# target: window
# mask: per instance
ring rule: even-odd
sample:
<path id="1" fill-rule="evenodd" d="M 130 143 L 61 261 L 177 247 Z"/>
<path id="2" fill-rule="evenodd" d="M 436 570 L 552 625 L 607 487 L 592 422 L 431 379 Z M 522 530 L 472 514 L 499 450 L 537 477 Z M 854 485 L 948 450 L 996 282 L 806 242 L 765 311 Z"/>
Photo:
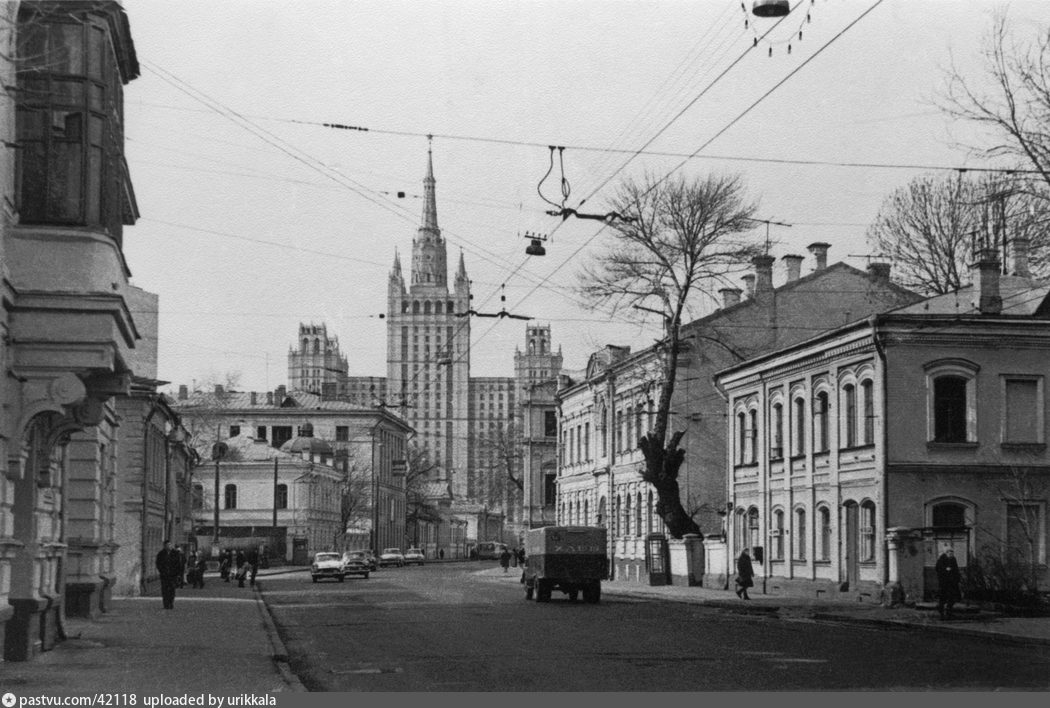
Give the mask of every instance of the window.
<path id="1" fill-rule="evenodd" d="M 237 509 L 237 486 L 232 484 L 227 484 L 224 489 L 224 509 Z"/>
<path id="2" fill-rule="evenodd" d="M 257 431 L 256 436 L 257 440 L 265 441 L 267 438 L 267 430 L 266 426 L 257 426 Z"/>
<path id="3" fill-rule="evenodd" d="M 643 409 L 640 403 L 635 408 L 635 446 L 637 447 L 639 442 L 643 436 Z"/>
<path id="4" fill-rule="evenodd" d="M 589 446 L 590 440 L 590 421 L 584 423 L 584 432 L 583 436 L 584 452 L 584 460 L 587 461 L 591 459 Z"/>
<path id="5" fill-rule="evenodd" d="M 338 426 L 338 424 L 335 428 L 335 440 L 338 442 L 349 442 L 349 426 Z"/>
<path id="6" fill-rule="evenodd" d="M 1010 377 L 1003 380 L 1004 413 L 1002 442 L 1007 443 L 1036 444 L 1044 442 L 1043 435 L 1043 406 L 1042 377 Z"/>
<path id="7" fill-rule="evenodd" d="M 771 416 L 772 420 L 770 459 L 782 459 L 784 450 L 783 447 L 783 405 L 779 402 L 773 404 Z"/>
<path id="8" fill-rule="evenodd" d="M 965 517 L 965 508 L 962 504 L 948 503 L 942 503 L 933 507 L 932 512 L 932 526 L 938 528 L 953 528 L 960 529 L 966 526 Z"/>
<path id="9" fill-rule="evenodd" d="M 749 411 L 748 444 L 748 461 L 753 464 L 757 462 L 757 445 L 758 427 L 757 410 L 753 409 Z"/>
<path id="10" fill-rule="evenodd" d="M 544 493 L 543 504 L 548 507 L 555 505 L 556 493 L 556 474 L 551 472 L 546 474 L 544 478 Z"/>
<path id="11" fill-rule="evenodd" d="M 757 508 L 752 507 L 747 513 L 746 518 L 746 536 L 747 546 L 751 548 L 753 553 L 754 548 L 762 545 L 760 537 L 760 526 L 759 513 Z"/>
<path id="12" fill-rule="evenodd" d="M 737 425 L 737 450 L 736 459 L 738 465 L 745 464 L 747 460 L 746 453 L 747 431 L 746 430 L 746 415 L 743 411 L 736 415 Z"/>
<path id="13" fill-rule="evenodd" d="M 966 427 L 966 398 L 967 379 L 957 376 L 942 376 L 934 379 L 934 442 L 967 442 Z"/>
<path id="14" fill-rule="evenodd" d="M 276 488 L 275 499 L 275 507 L 278 509 L 288 509 L 288 488 L 286 484 L 278 484 Z"/>
<path id="15" fill-rule="evenodd" d="M 635 520 L 635 535 L 639 537 L 643 536 L 642 496 L 641 492 L 636 493 Z"/>
<path id="16" fill-rule="evenodd" d="M 547 410 L 549 411 L 544 411 L 544 435 L 547 437 L 552 437 L 556 436 L 557 426 L 557 418 L 556 411 Z"/>
<path id="17" fill-rule="evenodd" d="M 827 392 L 821 391 L 816 396 L 814 400 L 813 420 L 814 436 L 814 452 L 826 452 L 829 448 L 828 429 L 829 398 Z"/>
<path id="18" fill-rule="evenodd" d="M 272 438 L 271 445 L 275 448 L 279 448 L 286 442 L 292 438 L 292 426 L 272 426 L 271 431 Z"/>
<path id="19" fill-rule="evenodd" d="M 1040 502 L 1007 503 L 1006 544 L 1006 561 L 1012 565 L 1016 565 L 1026 568 L 1046 564 L 1045 545 L 1046 532 L 1045 523 L 1045 505 Z"/>
<path id="20" fill-rule="evenodd" d="M 847 384 L 842 387 L 844 410 L 844 447 L 849 448 L 855 447 L 857 443 L 857 404 L 856 387 L 851 384 Z"/>
<path id="21" fill-rule="evenodd" d="M 804 509 L 800 508 L 795 511 L 795 558 L 804 561 L 806 558 L 806 513 Z"/>
<path id="22" fill-rule="evenodd" d="M 868 379 L 861 382 L 861 388 L 863 400 L 864 423 L 862 444 L 866 445 L 874 445 L 874 409 L 873 386 L 872 380 Z"/>
<path id="23" fill-rule="evenodd" d="M 632 498 L 629 493 L 625 495 L 623 527 L 623 535 L 627 536 L 631 536 L 632 506 Z"/>
<path id="24" fill-rule="evenodd" d="M 874 561 L 876 549 L 875 538 L 876 527 L 875 506 L 873 502 L 866 501 L 860 505 L 860 539 L 861 543 L 860 556 L 860 560 L 868 562 Z"/>
<path id="25" fill-rule="evenodd" d="M 793 456 L 799 456 L 804 455 L 806 450 L 806 437 L 805 400 L 801 397 L 795 399 L 794 404 L 794 423 Z"/>
<path id="26" fill-rule="evenodd" d="M 771 532 L 773 549 L 773 560 L 784 560 L 784 510 L 776 509 L 773 515 L 773 528 Z"/>
<path id="27" fill-rule="evenodd" d="M 203 500 L 204 492 L 203 485 L 194 483 L 192 493 L 191 506 L 193 510 L 201 510 L 203 507 Z"/>
<path id="28" fill-rule="evenodd" d="M 829 561 L 831 557 L 831 545 L 832 537 L 831 514 L 829 507 L 824 506 L 818 509 L 820 528 L 820 551 L 819 560 L 825 561 Z"/>

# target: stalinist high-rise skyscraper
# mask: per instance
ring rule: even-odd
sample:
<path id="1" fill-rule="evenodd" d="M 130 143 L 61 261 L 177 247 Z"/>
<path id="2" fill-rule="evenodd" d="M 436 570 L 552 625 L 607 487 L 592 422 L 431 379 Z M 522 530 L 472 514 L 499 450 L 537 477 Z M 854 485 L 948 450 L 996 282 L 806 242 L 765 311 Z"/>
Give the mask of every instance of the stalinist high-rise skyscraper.
<path id="1" fill-rule="evenodd" d="M 424 188 L 422 220 L 413 241 L 409 283 L 407 288 L 400 260 L 396 254 L 388 285 L 387 336 L 387 376 L 386 387 L 389 405 L 396 407 L 417 432 L 416 443 L 427 449 L 456 498 L 465 499 L 476 496 L 472 474 L 470 388 L 470 316 L 457 317 L 457 313 L 466 313 L 470 307 L 470 285 L 461 253 L 452 289 L 448 288 L 446 243 L 438 224 L 432 153 L 429 149 Z"/>

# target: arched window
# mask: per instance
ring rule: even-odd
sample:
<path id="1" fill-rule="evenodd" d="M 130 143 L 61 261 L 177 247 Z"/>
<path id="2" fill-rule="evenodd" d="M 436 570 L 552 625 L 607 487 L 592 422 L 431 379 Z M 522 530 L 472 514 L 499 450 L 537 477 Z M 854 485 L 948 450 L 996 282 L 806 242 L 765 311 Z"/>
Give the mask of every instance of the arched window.
<path id="1" fill-rule="evenodd" d="M 773 514 L 773 527 L 772 531 L 773 541 L 773 560 L 784 560 L 784 512 L 780 509 L 776 509 Z"/>
<path id="2" fill-rule="evenodd" d="M 226 484 L 224 490 L 224 509 L 237 509 L 237 486 L 232 484 Z"/>
<path id="3" fill-rule="evenodd" d="M 801 397 L 794 399 L 794 420 L 793 455 L 798 456 L 804 455 L 806 451 L 806 431 L 805 408 L 805 400 Z"/>
<path id="4" fill-rule="evenodd" d="M 583 503 L 583 517 L 582 521 L 583 525 L 589 525 L 589 502 L 585 499 Z"/>
<path id="5" fill-rule="evenodd" d="M 936 528 L 943 528 L 960 529 L 966 526 L 966 521 L 965 516 L 966 508 L 962 504 L 954 503 L 940 503 L 933 507 L 931 516 L 932 526 Z"/>
<path id="6" fill-rule="evenodd" d="M 801 561 L 806 560 L 806 545 L 807 539 L 806 516 L 806 511 L 802 508 L 795 509 L 795 537 L 794 542 L 795 554 L 795 558 Z"/>
<path id="7" fill-rule="evenodd" d="M 625 495 L 624 506 L 623 533 L 624 536 L 630 536 L 632 532 L 631 529 L 632 513 L 632 498 L 630 493 Z"/>
<path id="8" fill-rule="evenodd" d="M 864 414 L 862 444 L 866 445 L 870 445 L 874 444 L 874 410 L 873 383 L 870 378 L 861 382 L 861 389 L 863 401 L 863 416 Z"/>
<path id="9" fill-rule="evenodd" d="M 820 549 L 819 560 L 828 561 L 831 559 L 831 545 L 832 535 L 831 516 L 830 507 L 823 506 L 818 509 L 820 528 Z"/>
<path id="10" fill-rule="evenodd" d="M 844 440 L 840 442 L 840 447 L 852 448 L 856 446 L 857 442 L 857 406 L 856 387 L 852 384 L 845 384 L 842 389 L 842 393 L 844 409 L 843 414 L 844 436 Z"/>
<path id="11" fill-rule="evenodd" d="M 643 536 L 643 523 L 642 500 L 642 495 L 639 491 L 636 496 L 635 517 L 635 535 L 639 537 Z"/>
<path id="12" fill-rule="evenodd" d="M 432 310 L 432 306 L 431 301 L 427 300 L 423 302 L 423 314 L 431 314 Z"/>
<path id="13" fill-rule="evenodd" d="M 276 489 L 275 506 L 278 509 L 288 509 L 288 488 L 286 484 L 279 484 Z"/>
<path id="14" fill-rule="evenodd" d="M 596 526 L 606 526 L 606 498 L 602 497 L 599 501 L 596 520 Z"/>
<path id="15" fill-rule="evenodd" d="M 434 302 L 434 310 L 435 314 L 442 314 L 442 301 L 439 300 Z"/>
<path id="16" fill-rule="evenodd" d="M 752 549 L 759 546 L 763 545 L 760 536 L 760 520 L 758 508 L 752 507 L 747 511 L 746 526 L 746 534 L 747 546 Z"/>
<path id="17" fill-rule="evenodd" d="M 315 339 L 313 343 L 313 354 L 319 354 L 320 352 L 320 341 L 319 339 Z"/>
<path id="18" fill-rule="evenodd" d="M 747 438 L 746 423 L 746 414 L 742 411 L 736 415 L 737 427 L 737 435 L 736 458 L 737 464 L 745 464 L 747 459 L 746 456 L 746 442 Z"/>
<path id="19" fill-rule="evenodd" d="M 748 462 L 753 464 L 757 462 L 758 417 L 758 413 L 756 409 L 751 409 L 748 414 Z"/>
<path id="20" fill-rule="evenodd" d="M 649 532 L 651 533 L 655 532 L 654 519 L 654 512 L 653 495 L 652 491 L 648 491 L 647 508 L 647 514 L 648 520 L 647 527 Z"/>
<path id="21" fill-rule="evenodd" d="M 420 305 L 419 301 L 413 301 L 412 306 L 412 313 L 415 314 L 419 314 L 420 312 Z"/>
<path id="22" fill-rule="evenodd" d="M 622 499 L 620 495 L 616 495 L 614 512 L 611 519 L 613 527 L 613 537 L 619 537 L 622 533 L 620 526 L 622 522 Z"/>
<path id="23" fill-rule="evenodd" d="M 825 452 L 829 449 L 828 425 L 829 399 L 827 392 L 821 391 L 815 396 L 814 401 L 813 419 L 814 439 L 814 453 Z"/>
<path id="24" fill-rule="evenodd" d="M 771 419 L 772 424 L 770 440 L 770 458 L 774 460 L 782 458 L 784 453 L 783 444 L 783 405 L 779 402 L 773 404 L 772 408 Z"/>

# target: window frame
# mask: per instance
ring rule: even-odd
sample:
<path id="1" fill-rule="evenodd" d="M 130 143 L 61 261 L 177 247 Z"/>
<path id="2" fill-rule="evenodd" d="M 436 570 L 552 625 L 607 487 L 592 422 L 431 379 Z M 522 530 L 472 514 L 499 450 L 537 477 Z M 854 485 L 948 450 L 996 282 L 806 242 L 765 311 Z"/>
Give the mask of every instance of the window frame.
<path id="1" fill-rule="evenodd" d="M 1000 400 L 1002 401 L 1001 412 L 1000 441 L 1002 446 L 1007 447 L 1014 446 L 1023 448 L 1027 446 L 1045 446 L 1045 398 L 1044 377 L 1040 375 L 1012 374 L 1001 374 L 1000 379 Z M 1035 440 L 1009 440 L 1009 406 L 1008 389 L 1011 382 L 1030 382 L 1036 384 L 1035 397 Z"/>
<path id="2" fill-rule="evenodd" d="M 953 358 L 933 361 L 924 364 L 927 402 L 927 446 L 973 446 L 978 444 L 978 415 L 976 405 L 978 398 L 978 375 L 980 368 L 976 363 L 963 359 Z M 965 380 L 965 439 L 958 441 L 937 440 L 937 402 L 935 391 L 937 379 L 948 376 L 958 377 Z"/>

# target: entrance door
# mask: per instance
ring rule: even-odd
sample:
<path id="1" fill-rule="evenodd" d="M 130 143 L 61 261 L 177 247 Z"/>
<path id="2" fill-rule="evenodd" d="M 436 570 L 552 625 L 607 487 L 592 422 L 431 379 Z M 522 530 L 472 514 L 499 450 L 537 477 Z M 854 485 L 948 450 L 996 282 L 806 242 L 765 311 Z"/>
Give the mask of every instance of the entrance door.
<path id="1" fill-rule="evenodd" d="M 845 517 L 844 559 L 845 565 L 846 581 L 850 589 L 855 589 L 859 579 L 859 554 L 860 550 L 859 527 L 859 506 L 855 503 L 849 503 L 844 507 Z"/>

